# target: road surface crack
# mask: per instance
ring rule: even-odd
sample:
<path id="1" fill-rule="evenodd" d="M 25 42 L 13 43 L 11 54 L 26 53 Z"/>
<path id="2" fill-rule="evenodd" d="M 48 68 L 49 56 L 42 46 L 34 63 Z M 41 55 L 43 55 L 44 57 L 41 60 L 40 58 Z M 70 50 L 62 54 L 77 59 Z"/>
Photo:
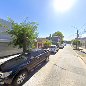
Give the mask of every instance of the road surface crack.
<path id="1" fill-rule="evenodd" d="M 65 68 L 61 67 L 56 64 L 54 64 L 54 65 L 63 70 L 67 70 Z"/>

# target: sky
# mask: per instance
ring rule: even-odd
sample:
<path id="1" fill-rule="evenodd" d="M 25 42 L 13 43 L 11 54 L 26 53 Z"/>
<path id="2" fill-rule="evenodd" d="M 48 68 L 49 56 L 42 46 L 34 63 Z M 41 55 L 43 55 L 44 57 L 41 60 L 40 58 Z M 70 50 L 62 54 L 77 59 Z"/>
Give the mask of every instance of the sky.
<path id="1" fill-rule="evenodd" d="M 39 25 L 38 26 L 39 37 L 46 37 L 50 35 L 51 34 L 52 34 L 57 31 L 61 31 L 63 33 L 65 41 L 66 40 L 70 40 L 76 37 L 76 32 L 78 28 L 80 35 L 80 37 L 86 37 L 86 33 L 83 33 L 84 30 L 85 32 L 86 24 L 86 0 L 1 0 L 0 3 L 0 18 L 6 20 L 7 20 L 7 17 L 11 17 L 14 21 L 19 23 L 23 21 L 27 16 L 28 18 L 28 20 L 32 22 L 35 21 L 33 22 L 38 22 Z"/>

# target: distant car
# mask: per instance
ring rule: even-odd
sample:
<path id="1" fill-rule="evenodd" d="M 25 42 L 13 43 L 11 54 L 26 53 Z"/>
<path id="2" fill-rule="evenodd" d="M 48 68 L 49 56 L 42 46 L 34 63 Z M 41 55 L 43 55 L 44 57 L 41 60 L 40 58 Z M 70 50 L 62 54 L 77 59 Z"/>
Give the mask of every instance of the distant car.
<path id="1" fill-rule="evenodd" d="M 60 48 L 55 45 L 51 45 L 49 48 L 49 51 L 52 53 L 56 53 L 59 49 Z"/>
<path id="2" fill-rule="evenodd" d="M 66 43 L 63 43 L 64 46 L 66 46 Z"/>
<path id="3" fill-rule="evenodd" d="M 61 43 L 59 46 L 59 49 L 63 49 L 64 47 L 63 43 L 62 45 Z"/>
<path id="4" fill-rule="evenodd" d="M 45 62 L 49 61 L 49 54 L 50 56 L 49 51 L 45 50 L 34 50 L 29 53 L 23 54 L 22 54 L 5 62 L 0 65 L 0 84 L 12 84 L 12 86 L 22 86 L 23 83 L 27 77 L 30 71 L 31 71 L 35 68 L 40 64 L 42 64 L 40 63 L 47 61 Z"/>

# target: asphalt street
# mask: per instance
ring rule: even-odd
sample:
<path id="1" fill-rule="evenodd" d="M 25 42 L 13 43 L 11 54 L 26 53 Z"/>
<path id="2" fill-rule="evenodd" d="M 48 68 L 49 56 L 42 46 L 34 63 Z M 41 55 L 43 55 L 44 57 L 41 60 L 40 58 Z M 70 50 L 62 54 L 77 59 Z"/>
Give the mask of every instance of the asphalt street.
<path id="1" fill-rule="evenodd" d="M 51 55 L 50 58 L 49 62 L 42 67 L 34 74 L 33 75 L 23 86 L 86 86 L 86 65 L 83 61 L 75 52 L 70 45 L 66 45 L 64 49 L 60 49 L 55 55 Z"/>

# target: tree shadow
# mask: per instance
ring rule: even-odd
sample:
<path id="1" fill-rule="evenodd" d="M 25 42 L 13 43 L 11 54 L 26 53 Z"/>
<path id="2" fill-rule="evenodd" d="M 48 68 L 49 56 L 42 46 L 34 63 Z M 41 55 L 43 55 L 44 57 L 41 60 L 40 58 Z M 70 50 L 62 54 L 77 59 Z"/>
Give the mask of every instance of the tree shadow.
<path id="1" fill-rule="evenodd" d="M 79 51 L 84 49 L 75 49 L 75 48 L 72 50 L 78 50 Z"/>

